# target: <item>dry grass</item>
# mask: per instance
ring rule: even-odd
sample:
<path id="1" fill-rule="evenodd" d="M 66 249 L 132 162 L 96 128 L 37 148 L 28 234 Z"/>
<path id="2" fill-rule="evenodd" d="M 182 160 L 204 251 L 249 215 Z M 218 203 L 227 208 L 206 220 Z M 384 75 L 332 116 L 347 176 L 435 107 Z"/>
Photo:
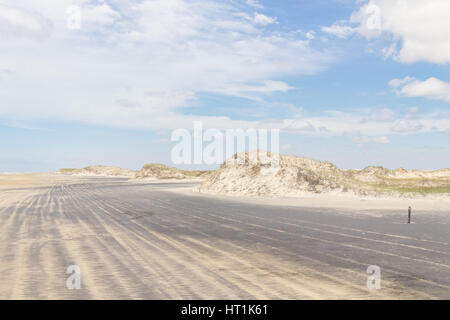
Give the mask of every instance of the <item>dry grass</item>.
<path id="1" fill-rule="evenodd" d="M 167 179 L 176 179 L 199 178 L 203 178 L 209 174 L 210 174 L 210 171 L 194 171 L 182 170 L 177 168 L 171 167 L 161 164 L 156 164 L 153 163 L 144 165 L 140 171 L 136 173 L 134 177 L 137 179 L 156 179 L 160 180 Z"/>

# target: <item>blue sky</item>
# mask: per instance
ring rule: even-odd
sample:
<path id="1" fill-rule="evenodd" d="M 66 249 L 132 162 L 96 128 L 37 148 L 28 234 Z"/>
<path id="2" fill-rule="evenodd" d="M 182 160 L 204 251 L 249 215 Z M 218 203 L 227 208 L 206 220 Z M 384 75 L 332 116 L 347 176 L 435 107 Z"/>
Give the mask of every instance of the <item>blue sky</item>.
<path id="1" fill-rule="evenodd" d="M 235 0 L 231 1 L 197 0 L 86 1 L 82 0 L 0 1 L 0 133 L 3 138 L 0 156 L 0 171 L 50 171 L 63 167 L 81 167 L 95 163 L 137 169 L 147 162 L 160 162 L 171 165 L 170 152 L 175 143 L 170 141 L 171 131 L 180 128 L 192 129 L 193 121 L 201 120 L 206 128 L 279 128 L 281 132 L 281 153 L 303 156 L 332 162 L 342 168 L 361 168 L 367 165 L 431 169 L 450 167 L 450 2 L 446 0 L 333 0 L 303 1 Z"/>

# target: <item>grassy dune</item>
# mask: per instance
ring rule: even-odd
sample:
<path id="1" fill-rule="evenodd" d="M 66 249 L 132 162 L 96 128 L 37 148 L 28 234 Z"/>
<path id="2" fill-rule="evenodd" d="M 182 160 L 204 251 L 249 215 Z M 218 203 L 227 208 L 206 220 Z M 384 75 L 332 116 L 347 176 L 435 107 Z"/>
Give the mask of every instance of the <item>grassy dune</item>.
<path id="1" fill-rule="evenodd" d="M 208 192 L 225 193 L 239 195 L 251 195 L 262 196 L 266 195 L 283 196 L 300 196 L 312 193 L 343 192 L 351 192 L 358 195 L 369 196 L 405 196 L 410 197 L 428 195 L 450 195 L 450 169 L 445 169 L 432 171 L 418 170 L 406 170 L 402 168 L 392 170 L 381 167 L 370 166 L 360 170 L 341 170 L 331 163 L 292 156 L 279 156 L 279 161 L 275 161 L 276 157 L 269 156 L 269 162 L 261 161 L 255 151 L 248 153 L 240 154 L 226 161 L 219 170 L 210 175 L 208 179 L 199 189 Z M 241 159 L 240 163 L 235 159 Z"/>

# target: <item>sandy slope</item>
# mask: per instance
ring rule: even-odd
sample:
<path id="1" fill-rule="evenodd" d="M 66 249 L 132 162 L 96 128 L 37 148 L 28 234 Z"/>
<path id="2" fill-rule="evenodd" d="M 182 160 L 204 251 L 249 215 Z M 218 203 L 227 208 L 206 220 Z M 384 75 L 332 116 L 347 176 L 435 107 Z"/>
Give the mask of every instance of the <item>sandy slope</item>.
<path id="1" fill-rule="evenodd" d="M 285 156 L 274 154 L 259 153 L 255 151 L 238 154 L 224 162 L 220 169 L 209 176 L 205 183 L 198 188 L 200 192 L 246 196 L 291 197 L 309 197 L 315 194 L 331 194 L 342 195 L 351 194 L 347 198 L 356 195 L 363 197 L 394 198 L 417 198 L 450 199 L 450 169 L 431 171 L 409 170 L 400 169 L 390 170 L 380 167 L 368 167 L 362 170 L 342 170 L 330 163 L 292 156 Z"/>
<path id="2" fill-rule="evenodd" d="M 320 194 L 310 193 L 294 196 L 256 196 L 243 194 L 241 195 L 201 190 L 197 186 L 192 188 L 186 188 L 170 190 L 181 194 L 201 197 L 206 196 L 214 198 L 240 202 L 244 203 L 261 204 L 269 206 L 284 206 L 295 207 L 318 208 L 341 209 L 347 209 L 354 213 L 363 214 L 370 212 L 366 210 L 394 210 L 398 213 L 402 213 L 406 214 L 408 207 L 411 206 L 414 214 L 425 214 L 429 211 L 441 212 L 447 215 L 450 211 L 450 197 L 420 197 L 416 198 L 400 197 L 361 196 L 349 193 L 326 193 Z"/>

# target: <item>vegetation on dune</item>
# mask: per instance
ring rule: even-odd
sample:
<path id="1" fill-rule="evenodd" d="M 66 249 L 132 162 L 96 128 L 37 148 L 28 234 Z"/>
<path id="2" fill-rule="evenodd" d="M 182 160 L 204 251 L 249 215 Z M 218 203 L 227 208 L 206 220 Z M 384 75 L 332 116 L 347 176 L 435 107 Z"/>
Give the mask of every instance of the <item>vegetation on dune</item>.
<path id="1" fill-rule="evenodd" d="M 219 170 L 209 176 L 208 180 L 198 189 L 213 192 L 248 195 L 268 195 L 283 196 L 287 195 L 294 196 L 312 193 L 341 192 L 351 192 L 355 194 L 367 196 L 380 196 L 384 195 L 393 196 L 440 195 L 450 195 L 450 169 L 446 169 L 430 171 L 397 169 L 391 170 L 382 167 L 370 166 L 360 170 L 342 170 L 330 163 L 292 156 L 279 156 L 279 161 L 274 161 L 275 157 L 269 156 L 269 162 L 260 161 L 259 156 L 255 156 L 256 151 L 236 155 L 224 163 Z M 257 160 L 252 162 L 250 159 Z"/>
<path id="2" fill-rule="evenodd" d="M 115 167 L 107 166 L 97 165 L 95 166 L 88 166 L 81 169 L 73 168 L 65 168 L 57 170 L 56 173 L 63 174 L 75 175 L 88 176 L 104 176 L 125 177 L 129 177 L 133 175 L 135 171 Z"/>
<path id="3" fill-rule="evenodd" d="M 378 166 L 370 166 L 360 170 L 341 170 L 331 163 L 292 156 L 278 156 L 267 152 L 263 162 L 260 158 L 262 153 L 255 158 L 256 151 L 236 155 L 223 163 L 218 171 L 193 170 L 184 170 L 162 164 L 152 163 L 144 165 L 140 171 L 133 171 L 119 168 L 102 166 L 92 166 L 81 169 L 71 168 L 64 168 L 57 171 L 59 173 L 77 175 L 98 175 L 132 177 L 139 179 L 161 180 L 168 179 L 182 180 L 187 179 L 202 179 L 206 180 L 199 189 L 209 191 L 254 195 L 298 195 L 303 193 L 349 192 L 361 195 L 403 195 L 407 196 L 422 195 L 450 195 L 450 169 L 446 169 L 430 171 L 397 169 L 391 170 Z"/>
<path id="4" fill-rule="evenodd" d="M 161 164 L 150 163 L 152 164 L 145 164 L 141 170 L 135 174 L 135 179 L 179 179 L 196 178 L 200 178 L 204 177 L 210 173 L 210 171 L 196 171 L 182 170 L 177 168 L 171 167 Z"/>
<path id="5" fill-rule="evenodd" d="M 73 168 L 62 168 L 58 170 L 57 169 L 57 173 L 70 174 L 81 173 L 81 169 Z"/>

